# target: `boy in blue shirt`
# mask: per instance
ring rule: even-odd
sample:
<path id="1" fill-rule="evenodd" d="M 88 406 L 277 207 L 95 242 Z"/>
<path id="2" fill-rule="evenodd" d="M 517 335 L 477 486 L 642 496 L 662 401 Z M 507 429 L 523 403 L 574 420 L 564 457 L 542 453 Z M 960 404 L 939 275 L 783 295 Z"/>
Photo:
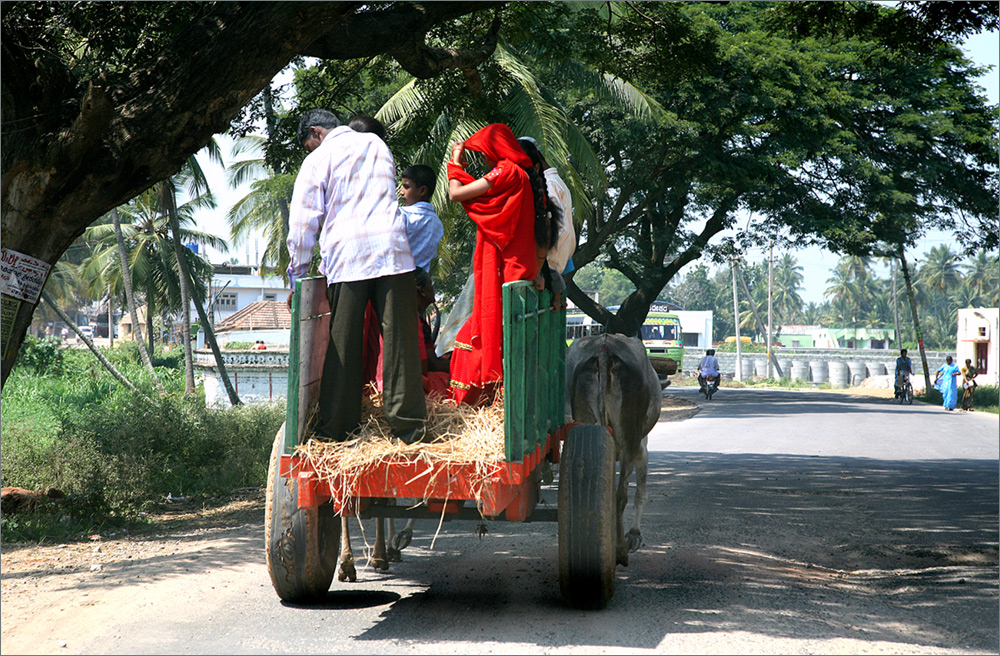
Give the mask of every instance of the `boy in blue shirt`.
<path id="1" fill-rule="evenodd" d="M 438 245 L 443 236 L 443 225 L 429 200 L 432 196 L 436 181 L 434 170 L 425 165 L 413 165 L 406 168 L 401 175 L 401 183 L 402 213 L 405 220 L 405 227 L 415 265 L 428 273 L 431 261 L 437 255 Z"/>

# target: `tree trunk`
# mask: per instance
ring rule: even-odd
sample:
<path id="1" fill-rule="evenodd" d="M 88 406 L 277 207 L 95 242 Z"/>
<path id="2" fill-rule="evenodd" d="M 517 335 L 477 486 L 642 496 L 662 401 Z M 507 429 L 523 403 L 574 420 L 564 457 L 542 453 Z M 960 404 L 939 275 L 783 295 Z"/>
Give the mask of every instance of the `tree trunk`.
<path id="1" fill-rule="evenodd" d="M 140 396 L 152 405 L 153 401 L 123 376 L 114 366 L 96 347 L 92 340 L 82 333 L 73 321 L 49 298 L 48 294 L 43 291 L 41 295 L 44 301 L 52 308 L 62 321 L 66 323 L 88 347 L 104 367 L 114 378 L 120 382 L 130 390 Z"/>
<path id="2" fill-rule="evenodd" d="M 892 283 L 893 313 L 895 334 L 897 343 L 896 346 L 898 350 L 902 347 L 903 339 L 900 332 L 899 323 L 898 298 L 897 289 L 897 272 L 895 258 L 890 258 L 891 265 Z"/>
<path id="3" fill-rule="evenodd" d="M 181 335 L 184 351 L 185 373 L 185 386 L 184 397 L 193 395 L 195 387 L 193 364 L 193 354 L 190 330 L 191 324 L 190 307 L 189 278 L 186 272 L 186 262 L 184 256 L 179 220 L 177 213 L 176 200 L 172 186 L 164 185 L 164 199 L 167 203 L 168 217 L 173 238 L 173 247 L 178 269 L 178 275 L 182 307 L 182 322 Z"/>
<path id="4" fill-rule="evenodd" d="M 151 359 L 155 351 L 155 340 L 154 335 L 155 329 L 153 314 L 153 299 L 154 295 L 151 284 L 147 286 L 146 297 L 146 301 L 147 313 L 146 318 L 147 332 L 146 336 L 148 347 L 148 352 Z"/>
<path id="5" fill-rule="evenodd" d="M 902 245 L 898 245 L 898 254 L 912 314 L 919 351 L 924 372 L 925 388 L 925 395 L 931 389 L 931 385 L 927 360 L 919 322 L 919 316 L 912 284 Z"/>
<path id="6" fill-rule="evenodd" d="M 133 329 L 133 338 L 137 344 L 142 361 L 151 373 L 159 391 L 165 393 L 165 388 L 156 373 L 149 353 L 146 351 L 135 305 L 134 295 L 128 262 L 127 251 L 122 234 L 117 208 L 113 208 L 111 212 L 120 260 L 123 284 Z M 147 303 L 147 316 L 150 309 Z"/>
<path id="7" fill-rule="evenodd" d="M 233 406 L 241 405 L 241 402 L 229 379 L 225 366 L 223 358 L 216 339 L 213 326 L 206 315 L 203 304 L 197 293 L 193 293 L 192 296 L 199 318 L 205 332 L 206 341 L 209 345 L 215 358 L 220 377 L 229 397 L 230 401 Z M 185 275 L 190 275 L 185 265 L 184 269 Z"/>

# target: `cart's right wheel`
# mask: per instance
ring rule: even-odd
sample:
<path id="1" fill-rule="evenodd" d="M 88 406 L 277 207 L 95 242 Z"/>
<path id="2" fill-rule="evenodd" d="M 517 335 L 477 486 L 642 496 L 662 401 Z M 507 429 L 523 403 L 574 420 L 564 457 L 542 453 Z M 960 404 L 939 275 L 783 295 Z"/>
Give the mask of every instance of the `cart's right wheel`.
<path id="1" fill-rule="evenodd" d="M 284 447 L 284 424 L 277 434 L 273 444 L 267 480 L 265 530 L 266 561 L 273 587 L 282 600 L 292 602 L 308 601 L 323 597 L 330 589 L 337 563 L 341 521 L 334 513 L 332 504 L 323 504 L 319 507 L 298 509 L 298 480 L 280 477 L 278 466 Z"/>
<path id="2" fill-rule="evenodd" d="M 593 425 L 581 425 L 570 428 L 560 460 L 558 507 L 558 525 L 560 586 L 563 597 L 571 605 L 579 608 L 596 609 L 605 608 L 614 594 L 616 557 L 615 532 L 615 448 L 613 439 L 605 427 Z"/>

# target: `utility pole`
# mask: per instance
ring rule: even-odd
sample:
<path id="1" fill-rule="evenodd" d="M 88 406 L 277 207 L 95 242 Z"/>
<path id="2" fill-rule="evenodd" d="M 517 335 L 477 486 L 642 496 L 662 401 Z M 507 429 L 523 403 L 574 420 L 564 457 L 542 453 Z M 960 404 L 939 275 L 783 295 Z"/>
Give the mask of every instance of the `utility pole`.
<path id="1" fill-rule="evenodd" d="M 773 242 L 769 243 L 768 268 L 768 316 L 766 336 L 767 368 L 767 375 L 768 379 L 773 378 L 772 373 L 772 355 L 771 350 L 772 346 L 772 323 L 773 319 L 772 306 L 773 263 Z"/>
<path id="2" fill-rule="evenodd" d="M 898 308 L 896 262 L 895 258 L 891 258 L 890 261 L 891 266 L 892 282 L 893 306 L 894 321 L 896 344 L 896 349 L 898 350 L 902 348 L 902 338 L 899 327 L 899 315 Z"/>
<path id="3" fill-rule="evenodd" d="M 742 382 L 742 354 L 740 336 L 739 320 L 738 301 L 736 277 L 737 265 L 735 257 L 731 261 L 733 284 L 734 317 L 736 350 L 736 361 L 735 380 Z"/>
<path id="4" fill-rule="evenodd" d="M 745 292 L 748 297 L 748 302 L 750 306 L 758 327 L 762 334 L 767 332 L 764 326 L 753 299 L 751 295 L 750 290 L 741 271 L 737 267 L 737 272 Z M 768 361 L 769 367 L 772 363 L 779 377 L 783 375 L 782 371 L 768 346 Z"/>
<path id="5" fill-rule="evenodd" d="M 899 244 L 897 251 L 910 305 L 922 364 L 924 372 L 925 388 L 925 395 L 929 392 L 931 385 L 928 365 L 919 323 L 919 316 L 911 279 L 906 261 L 902 244 Z"/>

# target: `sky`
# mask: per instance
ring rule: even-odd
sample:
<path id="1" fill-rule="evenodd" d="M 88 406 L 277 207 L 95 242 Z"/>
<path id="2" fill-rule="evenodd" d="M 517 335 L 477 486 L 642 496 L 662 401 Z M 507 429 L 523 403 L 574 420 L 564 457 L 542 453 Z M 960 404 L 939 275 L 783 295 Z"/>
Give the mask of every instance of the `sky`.
<path id="1" fill-rule="evenodd" d="M 228 188 L 222 168 L 201 158 L 200 160 L 218 201 L 218 209 L 201 211 L 195 215 L 198 229 L 229 239 L 229 229 L 224 217 L 231 206 L 248 192 L 247 188 L 232 190 Z M 816 247 L 811 247 L 792 251 L 802 269 L 804 279 L 800 295 L 805 302 L 823 303 L 828 277 L 840 256 Z M 984 88 L 989 102 L 994 105 L 1000 101 L 1000 33 L 995 31 L 972 36 L 962 48 L 971 60 L 981 66 L 992 66 L 991 71 L 978 80 L 979 85 Z M 262 241 L 251 240 L 241 244 L 232 244 L 228 254 L 222 254 L 210 249 L 209 255 L 212 262 L 219 263 L 235 257 L 240 264 L 256 265 L 264 245 Z M 911 267 L 922 259 L 923 254 L 938 245 L 955 243 L 949 232 L 931 231 L 908 254 L 908 262 Z M 764 249 L 752 249 L 745 255 L 749 263 L 766 261 L 767 254 Z M 216 135 L 224 155 L 227 159 L 232 141 L 224 135 Z M 875 269 L 878 276 L 885 277 L 889 275 L 887 267 L 876 264 Z M 775 250 L 776 260 L 784 253 Z"/>

